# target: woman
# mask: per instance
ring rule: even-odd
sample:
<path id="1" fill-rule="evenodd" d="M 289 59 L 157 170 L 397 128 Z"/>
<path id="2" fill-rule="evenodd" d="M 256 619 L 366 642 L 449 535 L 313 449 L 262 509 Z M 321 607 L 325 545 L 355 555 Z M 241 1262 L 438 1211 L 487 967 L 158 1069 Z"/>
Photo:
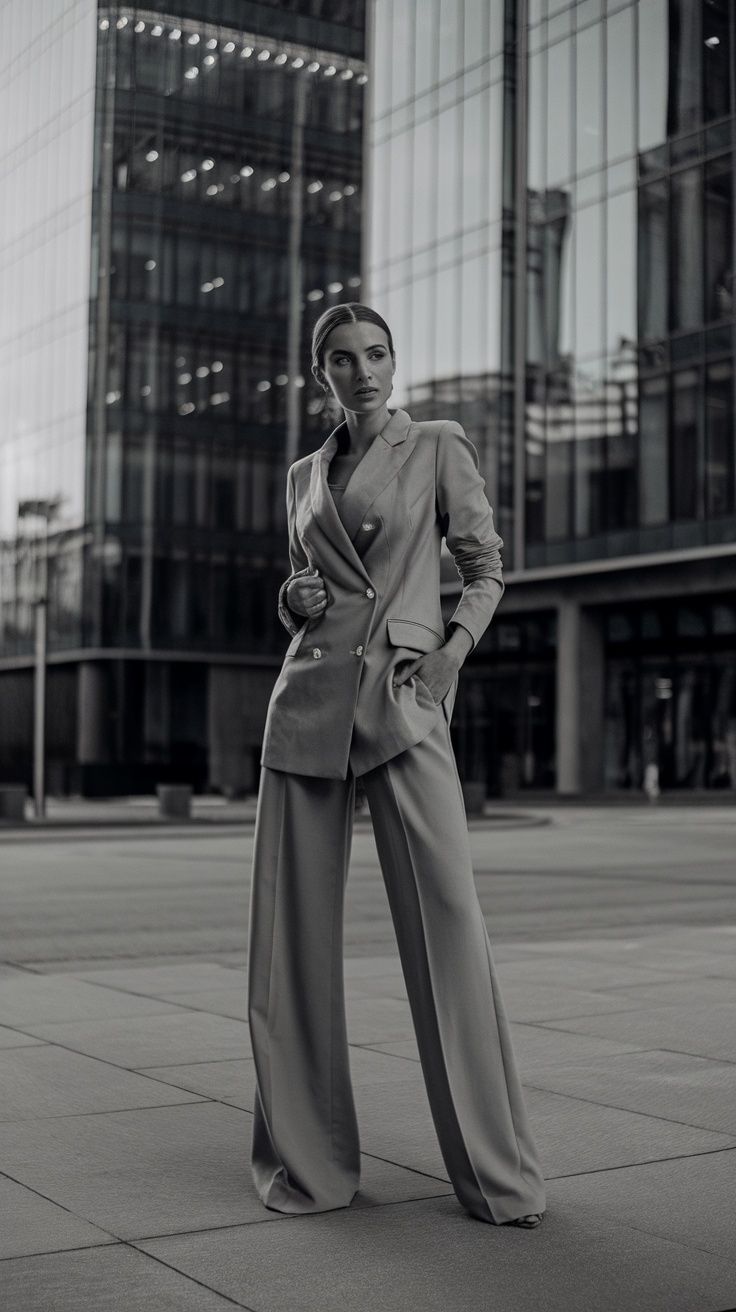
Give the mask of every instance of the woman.
<path id="1" fill-rule="evenodd" d="M 491 1223 L 536 1227 L 544 1211 L 544 1186 L 527 1117 L 483 919 L 474 888 L 466 818 L 448 730 L 459 668 L 484 631 L 503 592 L 499 547 L 474 448 L 457 423 L 412 423 L 407 413 L 387 410 L 396 363 L 391 333 L 381 316 L 364 305 L 340 305 L 325 312 L 313 331 L 313 373 L 344 409 L 345 419 L 320 449 L 291 466 L 287 494 L 292 574 L 281 589 L 279 614 L 293 638 L 272 695 L 266 727 L 255 837 L 249 961 L 250 1021 L 257 1080 L 253 1152 L 254 1179 L 264 1205 L 285 1213 L 316 1212 L 349 1205 L 359 1182 L 359 1140 L 349 1072 L 342 967 L 343 894 L 350 852 L 356 776 L 363 781 L 397 936 L 432 1114 L 449 1175 L 459 1200 L 472 1215 Z M 463 580 L 463 593 L 445 632 L 440 605 L 440 547 L 444 536 Z"/>

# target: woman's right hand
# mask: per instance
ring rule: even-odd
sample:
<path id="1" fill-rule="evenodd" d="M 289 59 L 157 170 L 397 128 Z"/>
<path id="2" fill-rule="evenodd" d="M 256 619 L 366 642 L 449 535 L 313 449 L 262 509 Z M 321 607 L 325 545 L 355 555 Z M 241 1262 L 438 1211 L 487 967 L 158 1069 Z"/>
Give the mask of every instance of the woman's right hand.
<path id="1" fill-rule="evenodd" d="M 286 591 L 286 599 L 289 609 L 298 614 L 313 618 L 321 614 L 327 605 L 327 596 L 324 583 L 320 575 L 316 573 L 299 576 L 291 581 Z"/>

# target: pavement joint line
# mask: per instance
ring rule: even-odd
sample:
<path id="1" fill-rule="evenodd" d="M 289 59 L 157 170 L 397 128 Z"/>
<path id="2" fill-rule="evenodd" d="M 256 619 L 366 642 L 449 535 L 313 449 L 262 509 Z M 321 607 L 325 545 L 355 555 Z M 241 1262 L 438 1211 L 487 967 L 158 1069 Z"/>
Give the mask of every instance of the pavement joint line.
<path id="1" fill-rule="evenodd" d="M 170 1111 L 178 1107 L 220 1102 L 206 1095 L 200 1095 L 191 1090 L 182 1090 L 189 1093 L 191 1097 L 167 1104 L 155 1104 L 131 1107 L 112 1107 L 107 1109 L 63 1112 L 48 1114 L 37 1114 L 31 1117 L 16 1117 L 0 1120 L 0 1130 L 5 1126 L 34 1124 L 38 1122 L 79 1119 L 97 1116 L 110 1116 L 128 1113 L 133 1114 L 140 1112 L 166 1110 Z M 163 1086 L 176 1090 L 179 1086 L 167 1084 L 163 1081 L 159 1081 Z M 249 1114 L 246 1109 L 234 1108 Z"/>
<path id="2" fill-rule="evenodd" d="M 67 1205 L 45 1194 L 39 1189 L 17 1178 L 4 1170 L 0 1169 L 0 1178 L 7 1179 L 36 1196 L 51 1203 L 69 1215 L 94 1227 L 102 1233 L 110 1236 L 111 1243 L 120 1242 L 118 1238 L 107 1228 L 89 1220 L 89 1218 L 82 1216 Z M 62 1252 L 70 1250 L 62 1249 L 57 1251 Z M 82 1244 L 81 1248 L 87 1247 Z"/>
<path id="3" fill-rule="evenodd" d="M 124 1241 L 112 1237 L 109 1242 L 92 1243 L 85 1245 L 75 1245 L 69 1248 L 54 1249 L 18 1254 L 9 1254 L 5 1256 L 0 1256 L 0 1263 L 14 1261 L 22 1262 L 32 1261 L 40 1257 L 63 1256 L 69 1253 L 94 1251 L 100 1249 L 121 1247 Z"/>
<path id="4" fill-rule="evenodd" d="M 19 1047 L 47 1046 L 54 1047 L 102 1064 L 110 1067 L 114 1070 L 135 1074 L 141 1074 L 150 1069 L 155 1069 L 163 1064 L 184 1066 L 198 1064 L 209 1064 L 192 1062 L 176 1063 L 159 1063 L 151 1067 L 137 1067 L 125 1066 L 106 1057 L 91 1054 L 70 1046 L 68 1043 L 61 1043 L 54 1039 L 37 1039 L 37 1045 L 13 1045 L 14 1052 Z M 248 1053 L 239 1058 L 233 1058 L 215 1059 L 215 1061 L 230 1061 L 247 1059 Z M 15 1033 L 27 1033 L 14 1027 L 5 1027 L 12 1028 Z M 122 1019 L 146 1019 L 139 1017 L 132 1018 L 119 1018 Z M 56 1024 L 64 1024 L 76 1022 L 56 1022 Z M 168 1013 L 155 1013 L 159 1016 Z M 27 1037 L 37 1038 L 34 1034 Z M 99 1115 L 105 1113 L 89 1113 Z M 146 1077 L 154 1079 L 156 1077 Z"/>
<path id="5" fill-rule="evenodd" d="M 667 1162 L 676 1161 L 687 1162 L 704 1157 L 713 1156 L 723 1153 L 731 1153 L 736 1152 L 736 1139 L 732 1144 L 685 1154 L 675 1154 L 670 1156 L 595 1168 L 586 1170 L 545 1176 L 546 1183 L 556 1180 L 573 1179 L 583 1176 L 602 1175 L 613 1171 L 632 1170 Z"/>
<path id="6" fill-rule="evenodd" d="M 733 1146 L 736 1147 L 736 1130 L 732 1131 L 715 1130 L 711 1127 L 687 1121 L 682 1121 L 670 1116 L 665 1116 L 651 1112 L 646 1112 L 629 1107 L 622 1107 L 617 1104 L 599 1100 L 578 1094 L 574 1094 L 538 1084 L 525 1078 L 522 1072 L 521 1079 L 524 1088 L 585 1103 L 594 1106 L 603 1107 L 613 1110 L 618 1110 L 630 1114 L 664 1122 L 668 1124 L 680 1125 L 686 1128 L 699 1129 L 709 1133 L 722 1135 L 733 1140 Z M 619 1056 L 627 1054 L 616 1054 Z"/>
<path id="7" fill-rule="evenodd" d="M 715 1057 L 702 1053 L 691 1052 L 689 1049 L 662 1047 L 654 1049 L 650 1048 L 640 1048 L 632 1046 L 628 1053 L 610 1054 L 619 1056 L 628 1055 L 635 1052 L 659 1051 L 681 1056 L 687 1056 L 704 1060 L 714 1061 L 728 1065 L 736 1065 L 736 1059 L 721 1056 Z M 620 1042 L 617 1040 L 609 1040 L 607 1035 L 588 1035 L 572 1030 L 566 1030 L 549 1022 L 538 1022 L 511 1022 L 517 1024 L 527 1024 L 532 1028 L 537 1028 L 545 1031 L 614 1042 Z M 626 1012 L 594 1013 L 602 1018 L 630 1013 Z M 700 1010 L 707 1010 L 704 1005 Z M 577 1019 L 571 1017 L 563 1019 Z M 669 1004 L 673 1007 L 677 1004 Z M 645 1007 L 644 1010 L 652 1010 Z"/>
<path id="8" fill-rule="evenodd" d="M 183 1271 L 171 1263 L 166 1261 L 156 1254 L 149 1253 L 146 1249 L 128 1240 L 120 1240 L 121 1244 L 127 1248 L 157 1263 L 165 1268 L 173 1271 L 193 1284 L 212 1293 L 245 1312 L 256 1312 L 256 1310 L 247 1305 L 224 1293 L 187 1272 Z"/>

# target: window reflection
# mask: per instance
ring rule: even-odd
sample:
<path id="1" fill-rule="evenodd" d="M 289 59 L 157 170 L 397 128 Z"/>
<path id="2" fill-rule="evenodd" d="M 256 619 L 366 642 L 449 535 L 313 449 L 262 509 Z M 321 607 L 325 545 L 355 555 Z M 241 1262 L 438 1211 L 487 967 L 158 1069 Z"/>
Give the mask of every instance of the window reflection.
<path id="1" fill-rule="evenodd" d="M 734 221 L 733 202 L 733 156 L 725 156 L 705 166 L 705 257 L 706 261 L 705 280 L 706 319 L 712 321 L 732 318 L 734 308 L 733 295 Z"/>
<path id="2" fill-rule="evenodd" d="M 730 360 L 708 368 L 705 396 L 706 454 L 706 516 L 717 517 L 732 513 L 734 508 L 734 450 L 733 427 L 734 400 L 733 387 L 733 367 Z"/>
<path id="3" fill-rule="evenodd" d="M 672 242 L 669 274 L 672 302 L 672 327 L 676 330 L 697 327 L 703 320 L 703 244 L 701 200 L 702 194 L 702 170 L 690 169 L 673 175 L 671 185 L 671 220 Z"/>

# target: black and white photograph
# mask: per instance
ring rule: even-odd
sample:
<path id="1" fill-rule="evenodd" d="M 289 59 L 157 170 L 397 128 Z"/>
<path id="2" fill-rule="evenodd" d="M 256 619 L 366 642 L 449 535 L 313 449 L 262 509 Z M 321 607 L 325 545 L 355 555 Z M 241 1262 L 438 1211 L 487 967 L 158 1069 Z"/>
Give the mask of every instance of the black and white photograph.
<path id="1" fill-rule="evenodd" d="M 151 0 L 148 8 L 99 0 L 0 0 L 0 1307 L 8 1312 L 735 1312 L 736 1299 L 736 0 Z"/>

